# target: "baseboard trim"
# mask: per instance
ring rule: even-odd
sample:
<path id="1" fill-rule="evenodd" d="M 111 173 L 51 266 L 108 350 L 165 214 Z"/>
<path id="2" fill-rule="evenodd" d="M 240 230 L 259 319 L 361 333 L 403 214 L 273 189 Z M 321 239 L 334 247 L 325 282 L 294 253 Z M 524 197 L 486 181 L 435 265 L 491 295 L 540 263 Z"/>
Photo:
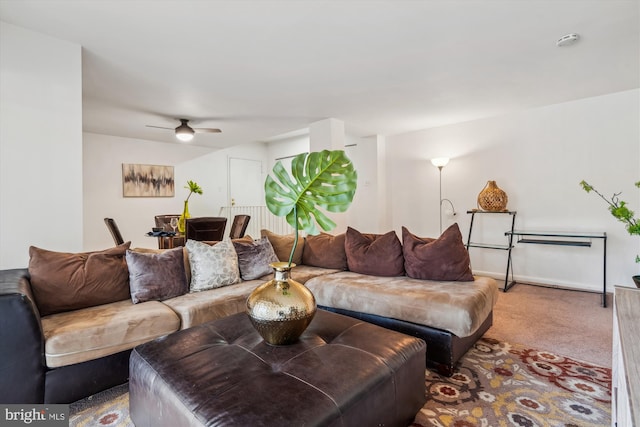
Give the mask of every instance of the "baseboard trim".
<path id="1" fill-rule="evenodd" d="M 553 280 L 547 278 L 526 276 L 514 275 L 513 279 L 518 284 L 524 284 L 543 287 L 585 292 L 598 294 L 602 294 L 602 287 L 585 286 L 584 284 L 563 281 Z M 504 273 L 489 272 L 483 271 L 475 271 L 474 269 L 473 274 L 483 276 L 491 277 L 498 281 L 498 285 L 502 290 L 504 287 Z M 607 290 L 607 294 L 612 294 L 614 289 L 608 285 Z M 511 283 L 511 276 L 509 276 L 510 280 Z"/>

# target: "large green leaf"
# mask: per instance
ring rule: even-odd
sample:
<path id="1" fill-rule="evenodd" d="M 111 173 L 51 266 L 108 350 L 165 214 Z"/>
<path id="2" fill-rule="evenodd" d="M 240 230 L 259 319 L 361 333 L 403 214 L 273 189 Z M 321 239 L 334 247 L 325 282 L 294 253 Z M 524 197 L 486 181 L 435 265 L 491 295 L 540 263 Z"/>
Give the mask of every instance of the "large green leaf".
<path id="1" fill-rule="evenodd" d="M 345 212 L 352 202 L 357 185 L 357 174 L 351 161 L 342 150 L 324 151 L 319 152 L 303 153 L 296 156 L 291 162 L 291 176 L 278 160 L 273 169 L 273 176 L 268 175 L 265 182 L 265 192 L 267 208 L 277 216 L 286 216 L 287 222 L 297 230 L 302 229 L 311 234 L 318 234 L 316 223 L 324 230 L 329 231 L 337 225 L 318 208 L 322 208 L 329 212 Z"/>

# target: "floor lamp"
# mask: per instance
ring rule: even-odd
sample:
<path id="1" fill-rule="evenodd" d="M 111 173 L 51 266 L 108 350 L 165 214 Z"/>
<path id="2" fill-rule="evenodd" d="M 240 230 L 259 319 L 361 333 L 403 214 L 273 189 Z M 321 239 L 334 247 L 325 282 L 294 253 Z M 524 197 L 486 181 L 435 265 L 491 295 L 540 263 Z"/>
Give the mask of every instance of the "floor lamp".
<path id="1" fill-rule="evenodd" d="M 450 159 L 445 157 L 431 159 L 431 163 L 439 169 L 439 208 L 440 230 L 440 234 L 442 234 L 442 205 L 445 200 L 451 205 L 452 213 L 455 217 L 456 213 L 452 202 L 448 199 L 442 199 L 442 170 L 445 165 L 447 165 Z"/>

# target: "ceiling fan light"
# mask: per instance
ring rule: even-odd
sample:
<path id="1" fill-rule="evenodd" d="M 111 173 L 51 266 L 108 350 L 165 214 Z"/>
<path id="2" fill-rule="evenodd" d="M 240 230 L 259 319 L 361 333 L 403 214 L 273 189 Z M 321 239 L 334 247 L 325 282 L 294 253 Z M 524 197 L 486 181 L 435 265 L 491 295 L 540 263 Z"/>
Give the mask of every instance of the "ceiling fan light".
<path id="1" fill-rule="evenodd" d="M 176 136 L 179 140 L 184 142 L 188 142 L 192 140 L 194 136 L 194 130 L 192 129 L 187 125 L 182 125 L 175 129 Z"/>
<path id="2" fill-rule="evenodd" d="M 193 138 L 193 134 L 185 133 L 176 133 L 176 138 L 183 142 L 188 142 L 192 140 Z"/>

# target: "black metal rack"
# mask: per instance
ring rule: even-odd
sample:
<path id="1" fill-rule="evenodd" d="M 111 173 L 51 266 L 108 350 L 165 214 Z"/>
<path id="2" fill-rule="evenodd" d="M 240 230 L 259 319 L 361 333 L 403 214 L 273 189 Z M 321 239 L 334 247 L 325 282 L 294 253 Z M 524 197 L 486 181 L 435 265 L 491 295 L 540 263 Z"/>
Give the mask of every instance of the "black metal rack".
<path id="1" fill-rule="evenodd" d="M 507 257 L 507 264 L 503 291 L 505 292 L 515 284 L 513 273 L 513 269 L 511 261 L 511 251 L 513 247 L 513 234 L 515 223 L 516 211 L 483 211 L 475 209 L 467 211 L 467 214 L 471 214 L 471 219 L 468 238 L 466 246 L 468 252 L 470 247 L 476 248 L 487 249 L 506 250 L 508 254 Z M 489 244 L 473 242 L 471 240 L 475 216 L 477 214 L 507 214 L 512 217 L 510 233 L 508 236 L 508 244 L 506 245 Z M 511 281 L 509 281 L 509 271 L 511 268 Z"/>

